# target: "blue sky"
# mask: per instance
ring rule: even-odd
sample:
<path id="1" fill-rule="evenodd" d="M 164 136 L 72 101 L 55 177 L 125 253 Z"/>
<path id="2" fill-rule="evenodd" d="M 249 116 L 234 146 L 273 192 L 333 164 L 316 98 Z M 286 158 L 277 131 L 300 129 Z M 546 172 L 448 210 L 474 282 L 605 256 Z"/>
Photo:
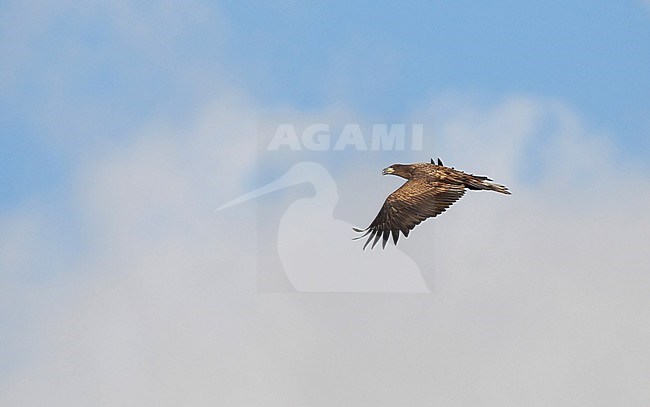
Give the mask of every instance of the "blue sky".
<path id="1" fill-rule="evenodd" d="M 0 124 L 2 133 L 1 207 L 14 206 L 67 180 L 71 156 L 85 151 L 103 139 L 128 139 L 128 129 L 159 116 L 179 120 L 224 89 L 224 83 L 241 89 L 264 106 L 286 105 L 307 111 L 339 104 L 379 120 L 397 120 L 428 99 L 447 92 L 465 92 L 489 101 L 512 93 L 561 100 L 579 111 L 591 124 L 606 131 L 626 158 L 643 161 L 650 154 L 647 139 L 650 125 L 650 11 L 641 1 L 601 1 L 589 2 L 536 1 L 530 2 L 377 2 L 370 7 L 364 2 L 312 2 L 307 8 L 293 2 L 255 2 L 189 3 L 186 12 L 177 16 L 167 15 L 150 2 L 133 2 L 133 24 L 141 24 L 141 32 L 125 32 L 106 5 L 58 7 L 4 2 L 3 7 L 3 78 Z"/>
<path id="2" fill-rule="evenodd" d="M 552 1 L 459 2 L 431 2 L 381 3 L 369 8 L 366 3 L 335 4 L 327 3 L 305 10 L 283 12 L 282 8 L 254 6 L 232 2 L 224 7 L 234 19 L 233 24 L 247 28 L 233 35 L 231 55 L 234 69 L 242 73 L 245 81 L 254 85 L 254 93 L 270 103 L 313 105 L 341 102 L 374 114 L 392 115 L 403 113 L 433 94 L 456 89 L 492 95 L 519 92 L 566 100 L 604 125 L 615 126 L 634 117 L 639 128 L 647 116 L 650 85 L 648 75 L 650 46 L 646 40 L 650 35 L 647 12 L 640 3 L 599 1 L 589 3 Z M 332 95 L 328 92 L 334 76 L 346 83 Z M 641 145 L 640 134 L 629 134 L 626 138 Z M 629 128 L 627 133 L 641 133 Z M 263 13 L 253 12 L 262 7 Z"/>
<path id="3" fill-rule="evenodd" d="M 431 405 L 432 398 L 449 405 L 569 405 L 604 403 L 647 406 L 648 258 L 646 247 L 650 118 L 650 7 L 647 1 L 408 1 L 404 2 L 260 1 L 0 1 L 0 326 L 0 404 L 19 405 L 169 405 L 214 405 L 227 399 L 233 405 L 310 405 L 314 399 L 336 406 L 355 398 L 371 405 L 404 405 L 402 394 L 412 394 L 409 405 Z M 259 183 L 276 179 L 275 172 L 255 173 L 259 162 L 281 174 L 291 160 L 257 155 L 255 130 L 282 123 L 419 123 L 432 130 L 445 163 L 487 174 L 514 191 L 507 201 L 484 194 L 470 194 L 432 226 L 418 228 L 419 238 L 399 242 L 405 253 L 429 255 L 434 241 L 436 290 L 428 298 L 392 297 L 258 296 L 255 289 L 257 251 L 251 246 L 257 231 L 273 237 L 277 230 L 255 221 L 255 208 L 243 205 L 222 216 L 213 209 Z M 348 166 L 330 166 L 341 198 L 336 215 L 359 226 L 399 182 L 379 177 L 377 168 L 348 151 L 333 158 Z M 388 152 L 380 163 L 393 162 L 396 152 Z"/>

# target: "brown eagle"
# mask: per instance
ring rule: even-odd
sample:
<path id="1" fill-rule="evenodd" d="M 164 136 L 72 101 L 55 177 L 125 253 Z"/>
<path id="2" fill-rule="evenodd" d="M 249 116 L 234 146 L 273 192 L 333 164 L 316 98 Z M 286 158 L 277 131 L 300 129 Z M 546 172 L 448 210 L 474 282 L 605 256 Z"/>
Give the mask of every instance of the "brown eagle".
<path id="1" fill-rule="evenodd" d="M 354 228 L 355 232 L 365 233 L 354 240 L 370 235 L 363 247 L 364 250 L 372 240 L 372 249 L 381 237 L 384 248 L 391 235 L 396 246 L 400 231 L 406 238 L 412 229 L 427 218 L 439 215 L 464 195 L 465 189 L 476 190 L 490 190 L 506 194 L 511 194 L 506 187 L 492 182 L 490 178 L 466 173 L 443 165 L 442 161 L 438 158 L 437 165 L 431 158 L 431 163 L 394 164 L 382 170 L 382 175 L 390 174 L 399 176 L 408 180 L 402 186 L 388 196 L 378 214 L 369 226 L 365 229 Z"/>

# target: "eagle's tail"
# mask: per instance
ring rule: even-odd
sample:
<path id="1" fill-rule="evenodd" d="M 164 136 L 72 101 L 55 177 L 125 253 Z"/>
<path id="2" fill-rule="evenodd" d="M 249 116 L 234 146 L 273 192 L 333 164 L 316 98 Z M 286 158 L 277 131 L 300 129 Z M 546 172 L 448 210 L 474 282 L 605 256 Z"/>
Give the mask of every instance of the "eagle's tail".
<path id="1" fill-rule="evenodd" d="M 505 194 L 511 194 L 506 186 L 492 182 L 490 178 L 482 176 L 477 176 L 472 174 L 468 174 L 465 180 L 465 186 L 472 190 L 490 190 Z"/>
<path id="2" fill-rule="evenodd" d="M 488 182 L 489 187 L 488 189 L 501 193 L 510 195 L 511 193 L 506 186 L 500 184 Z"/>

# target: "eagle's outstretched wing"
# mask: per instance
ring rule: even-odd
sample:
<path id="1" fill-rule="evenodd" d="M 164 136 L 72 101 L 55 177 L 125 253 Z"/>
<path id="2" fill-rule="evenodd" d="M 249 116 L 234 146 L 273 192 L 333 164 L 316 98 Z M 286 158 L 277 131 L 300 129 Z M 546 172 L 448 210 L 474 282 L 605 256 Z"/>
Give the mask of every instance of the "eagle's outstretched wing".
<path id="1" fill-rule="evenodd" d="M 462 197 L 465 192 L 464 184 L 456 184 L 437 182 L 427 182 L 412 178 L 388 196 L 377 216 L 367 228 L 362 230 L 355 227 L 355 231 L 365 233 L 354 239 L 358 239 L 369 236 L 363 248 L 365 249 L 369 243 L 373 240 L 372 249 L 382 237 L 382 246 L 384 248 L 392 233 L 393 242 L 397 244 L 400 230 L 406 237 L 412 229 L 427 218 L 437 216 Z"/>

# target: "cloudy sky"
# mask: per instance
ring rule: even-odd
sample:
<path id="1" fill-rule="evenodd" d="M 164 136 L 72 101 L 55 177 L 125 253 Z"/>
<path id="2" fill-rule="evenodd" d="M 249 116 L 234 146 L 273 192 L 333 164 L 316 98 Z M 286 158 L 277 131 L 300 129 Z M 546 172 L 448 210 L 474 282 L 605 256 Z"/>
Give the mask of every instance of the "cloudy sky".
<path id="1" fill-rule="evenodd" d="M 650 3 L 640 0 L 455 2 L 324 2 L 159 1 L 25 1 L 0 2 L 0 404 L 4 406 L 176 405 L 199 406 L 434 406 L 646 406 L 650 404 L 650 253 L 647 249 L 650 193 Z M 424 223 L 399 247 L 419 264 L 430 294 L 298 293 L 275 281 L 266 287 L 265 265 L 278 261 L 276 237 L 284 208 L 315 193 L 304 185 L 215 213 L 214 208 L 285 174 L 296 161 L 319 162 L 335 180 L 339 197 L 326 215 L 348 224 L 364 227 L 399 180 L 380 177 L 381 168 L 398 160 L 421 161 L 440 156 L 447 164 L 489 176 L 511 188 L 513 196 L 472 192 L 438 219 Z M 335 130 L 347 123 L 423 124 L 426 141 L 423 151 L 324 151 L 317 154 L 268 153 L 263 145 L 278 123 L 329 123 Z M 369 263 L 380 261 L 390 249 L 363 254 Z M 299 225 L 316 229 L 325 218 L 308 219 Z M 344 265 L 360 259 L 346 254 L 336 260 Z"/>

